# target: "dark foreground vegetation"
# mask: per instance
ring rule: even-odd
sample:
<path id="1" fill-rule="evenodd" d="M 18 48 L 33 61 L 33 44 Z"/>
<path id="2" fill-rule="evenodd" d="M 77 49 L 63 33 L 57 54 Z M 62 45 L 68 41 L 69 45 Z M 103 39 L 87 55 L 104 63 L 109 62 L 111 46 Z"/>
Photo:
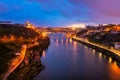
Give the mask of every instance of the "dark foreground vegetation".
<path id="1" fill-rule="evenodd" d="M 18 38 L 23 37 L 24 39 L 31 38 L 36 38 L 34 37 L 39 36 L 39 34 L 32 30 L 33 29 L 27 28 L 25 27 L 21 25 L 22 26 L 13 25 L 9 25 L 11 24 L 7 25 L 1 24 L 0 27 L 0 37 L 2 37 L 6 35 L 7 37 L 11 37 L 9 36 L 13 35 Z"/>
<path id="2" fill-rule="evenodd" d="M 8 78 L 8 80 L 32 80 L 32 78 L 36 76 L 41 70 L 45 68 L 44 64 L 43 66 L 40 59 L 36 61 L 32 55 L 34 55 L 34 52 L 38 52 L 40 57 L 42 56 L 43 52 L 44 49 L 45 51 L 48 47 L 50 43 L 49 42 L 49 38 L 45 38 L 47 39 L 39 39 L 40 44 L 38 45 L 40 46 L 35 46 L 28 49 L 26 54 L 26 58 L 27 56 L 29 60 L 29 64 L 26 65 L 24 62 L 22 63 L 21 64 Z M 31 50 L 33 53 L 30 54 Z"/>
<path id="3" fill-rule="evenodd" d="M 26 56 L 24 57 L 29 56 L 29 63 L 26 67 L 26 64 L 23 62 L 16 71 L 12 73 L 14 74 L 10 74 L 12 75 L 7 79 L 10 80 L 19 80 L 16 78 L 19 78 L 21 72 L 24 73 L 24 71 L 29 71 L 27 72 L 25 73 L 30 73 L 30 71 L 32 75 L 31 69 L 32 70 L 34 66 L 34 69 L 36 65 L 36 69 L 38 67 L 43 67 L 41 62 L 40 61 L 38 62 L 34 62 L 33 56 L 30 54 L 29 53 L 30 51 L 34 49 L 34 50 L 38 51 L 39 55 L 42 55 L 42 51 L 46 49 L 49 45 L 49 38 L 45 37 L 47 38 L 42 38 L 42 32 L 39 32 L 39 33 L 34 30 L 30 28 L 27 28 L 22 25 L 18 25 L 6 24 L 0 24 L 0 78 L 2 74 L 5 73 L 9 66 L 10 61 L 16 57 L 15 53 L 19 52 L 21 48 L 21 45 L 24 44 L 34 43 L 33 41 L 37 40 L 37 41 L 39 44 L 39 46 L 35 46 L 27 50 Z M 23 78 L 25 77 L 24 74 L 23 74 Z M 26 78 L 23 80 L 27 80 Z M 31 77 L 30 74 L 29 77 Z M 24 79 L 19 79 L 21 80 L 22 80 Z"/>

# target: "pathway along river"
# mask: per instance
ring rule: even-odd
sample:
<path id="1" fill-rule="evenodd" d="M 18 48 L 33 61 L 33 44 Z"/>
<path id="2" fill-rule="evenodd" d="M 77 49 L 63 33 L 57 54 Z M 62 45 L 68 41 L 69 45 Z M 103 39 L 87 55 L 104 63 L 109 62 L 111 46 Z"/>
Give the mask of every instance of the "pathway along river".
<path id="1" fill-rule="evenodd" d="M 81 44 L 77 42 L 65 37 L 62 33 L 53 34 L 51 37 L 51 43 L 48 49 L 49 50 L 44 51 L 41 59 L 43 64 L 45 65 L 45 69 L 40 72 L 34 79 L 37 80 L 120 80 L 120 67 L 117 66 L 116 63 L 111 60 L 111 58 L 107 57 L 106 56 L 101 54 L 101 53 L 96 51 Z"/>

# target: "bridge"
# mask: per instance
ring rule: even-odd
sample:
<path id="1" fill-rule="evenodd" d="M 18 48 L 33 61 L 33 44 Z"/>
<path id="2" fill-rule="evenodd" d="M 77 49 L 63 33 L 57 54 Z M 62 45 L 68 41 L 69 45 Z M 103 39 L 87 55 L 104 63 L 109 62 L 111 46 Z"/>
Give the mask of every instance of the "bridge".
<path id="1" fill-rule="evenodd" d="M 42 33 L 40 32 L 52 33 L 50 32 L 55 33 L 61 32 L 64 33 L 72 33 L 73 34 L 81 30 L 83 28 L 79 27 L 51 27 L 53 28 L 49 27 L 35 27 L 34 25 L 27 21 L 25 24 L 26 27 L 29 28 L 30 28 L 34 30 L 39 33 L 39 32 Z"/>
<path id="2" fill-rule="evenodd" d="M 38 28 L 41 33 L 42 31 L 44 37 L 44 35 L 48 35 L 48 36 L 54 33 L 63 33 L 67 35 L 72 35 L 77 34 L 75 33 L 81 30 L 81 28 L 77 29 L 65 28 L 61 27 L 55 28 L 45 28 L 41 27 L 43 28 Z"/>
<path id="3" fill-rule="evenodd" d="M 55 33 L 59 33 L 62 32 L 60 33 L 70 34 L 74 34 L 82 29 L 83 28 L 77 27 L 51 27 L 53 28 L 49 27 L 36 27 L 32 24 L 30 22 L 26 22 L 26 27 L 29 28 L 30 28 L 39 33 L 43 33 L 44 35 L 44 33 L 48 35 L 48 34 Z"/>
<path id="4" fill-rule="evenodd" d="M 81 29 L 74 29 L 74 30 L 70 28 L 65 28 L 59 27 L 57 28 L 40 28 L 38 29 L 42 32 L 54 32 L 55 33 L 60 32 L 69 33 L 73 33 L 79 31 Z"/>

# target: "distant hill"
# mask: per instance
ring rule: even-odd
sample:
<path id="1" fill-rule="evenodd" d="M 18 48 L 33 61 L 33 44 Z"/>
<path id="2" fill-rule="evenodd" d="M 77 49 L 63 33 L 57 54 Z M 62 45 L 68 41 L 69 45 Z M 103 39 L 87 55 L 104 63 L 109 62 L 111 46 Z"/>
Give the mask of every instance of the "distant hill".
<path id="1" fill-rule="evenodd" d="M 34 37 L 38 36 L 40 35 L 33 30 L 29 28 L 27 28 L 23 26 L 18 26 L 10 24 L 0 24 L 0 37 L 3 37 L 4 35 L 9 36 L 14 35 L 16 37 L 21 37 L 22 36 L 24 38 L 36 38 Z"/>

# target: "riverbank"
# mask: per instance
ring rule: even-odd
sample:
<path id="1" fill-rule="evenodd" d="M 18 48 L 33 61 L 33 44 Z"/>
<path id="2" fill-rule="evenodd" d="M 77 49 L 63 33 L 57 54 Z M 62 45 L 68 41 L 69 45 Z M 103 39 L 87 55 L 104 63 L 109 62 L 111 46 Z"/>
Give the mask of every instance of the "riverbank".
<path id="1" fill-rule="evenodd" d="M 35 39 L 42 38 L 42 32 L 39 32 L 39 33 L 34 30 L 30 28 L 28 28 L 22 25 L 6 24 L 0 24 L 0 66 L 1 64 L 0 69 L 0 79 L 2 78 L 5 73 L 7 73 L 8 70 L 11 66 L 11 62 L 17 61 L 15 59 L 19 56 L 17 55 L 21 55 L 20 52 L 21 54 L 20 50 L 21 52 L 21 46 L 24 44 L 31 44 L 35 42 L 37 40 Z"/>
<path id="2" fill-rule="evenodd" d="M 32 47 L 28 49 L 27 49 L 24 61 L 20 64 L 18 68 L 6 79 L 9 80 L 30 80 L 31 79 L 36 75 L 43 69 L 46 67 L 43 65 L 42 64 L 40 58 L 42 55 L 43 50 L 46 50 L 48 47 L 50 43 L 49 40 L 49 38 L 45 38 L 43 39 L 39 39 L 36 41 L 40 44 L 37 46 Z"/>
<path id="3" fill-rule="evenodd" d="M 44 68 L 40 60 L 40 58 L 42 55 L 43 50 L 47 49 L 47 48 L 49 45 L 49 39 L 44 32 L 40 31 L 38 28 L 34 27 L 35 26 L 30 27 L 20 24 L 19 25 L 13 24 L 0 24 L 0 56 L 0 66 L 1 64 L 0 71 L 0 80 L 28 80 L 37 73 Z M 26 47 L 22 48 L 22 45 L 26 45 Z"/>
<path id="4" fill-rule="evenodd" d="M 103 48 L 99 46 L 95 45 L 93 45 L 94 43 L 93 44 L 91 43 L 86 42 L 85 40 L 81 40 L 80 38 L 72 37 L 72 39 L 76 41 L 81 43 L 82 44 L 87 46 L 100 52 L 104 55 L 105 55 L 112 58 L 113 61 L 116 61 L 117 65 L 119 65 L 120 67 L 120 54 L 117 52 L 112 51 L 109 49 Z"/>

